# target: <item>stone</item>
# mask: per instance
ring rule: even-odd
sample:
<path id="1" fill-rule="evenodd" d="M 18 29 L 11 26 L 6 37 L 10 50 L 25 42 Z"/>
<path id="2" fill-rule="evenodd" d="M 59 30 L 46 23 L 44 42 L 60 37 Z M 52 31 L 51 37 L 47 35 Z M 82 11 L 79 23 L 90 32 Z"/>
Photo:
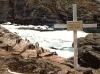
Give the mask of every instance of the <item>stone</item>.
<path id="1" fill-rule="evenodd" d="M 13 48 L 15 52 L 20 52 L 20 53 L 24 51 L 26 46 L 27 46 L 27 43 L 23 40 L 18 44 L 13 47 Z"/>
<path id="2" fill-rule="evenodd" d="M 100 69 L 96 70 L 93 70 L 93 74 L 100 74 Z"/>
<path id="3" fill-rule="evenodd" d="M 99 46 L 100 41 L 99 43 L 100 37 L 99 39 L 99 34 L 94 35 L 96 34 L 89 34 L 85 37 L 85 41 L 88 43 L 85 44 L 84 42 L 83 45 L 82 44 L 79 48 L 78 46 L 78 61 L 80 65 L 81 66 L 91 68 L 96 69 L 100 68 L 100 63 L 99 65 L 100 61 L 100 49 L 99 51 L 100 47 L 100 44 Z M 82 41 L 84 39 L 83 37 Z M 79 43 L 79 45 L 80 45 L 80 44 Z"/>
<path id="4" fill-rule="evenodd" d="M 2 49 L 0 49 L 0 56 L 7 56 L 11 55 L 11 53 Z"/>
<path id="5" fill-rule="evenodd" d="M 96 39 L 95 42 L 96 45 L 100 45 L 100 38 L 98 39 Z"/>
<path id="6" fill-rule="evenodd" d="M 98 33 L 93 33 L 94 38 L 96 39 L 100 39 L 100 34 Z"/>
<path id="7" fill-rule="evenodd" d="M 35 46 L 32 44 L 30 43 L 24 48 L 29 49 L 35 49 Z"/>
<path id="8" fill-rule="evenodd" d="M 41 53 L 39 56 L 43 57 L 55 55 L 57 53 L 53 52 L 44 52 L 46 53 Z"/>
<path id="9" fill-rule="evenodd" d="M 87 71 L 83 72 L 83 74 L 93 74 L 92 70 Z"/>
<path id="10" fill-rule="evenodd" d="M 81 37 L 77 39 L 78 43 L 77 42 L 78 47 L 82 47 L 80 46 L 87 44 L 87 42 L 84 37 Z M 74 46 L 73 43 L 72 46 Z"/>
<path id="11" fill-rule="evenodd" d="M 36 56 L 38 55 L 36 50 L 26 50 L 25 52 L 21 53 L 21 56 L 25 59 L 34 58 L 38 57 Z"/>
<path id="12" fill-rule="evenodd" d="M 95 44 L 95 42 L 94 35 L 92 34 L 88 34 L 85 38 L 85 40 L 89 45 L 94 44 Z"/>
<path id="13" fill-rule="evenodd" d="M 94 51 L 96 51 L 100 52 L 100 45 L 93 45 L 92 47 Z"/>

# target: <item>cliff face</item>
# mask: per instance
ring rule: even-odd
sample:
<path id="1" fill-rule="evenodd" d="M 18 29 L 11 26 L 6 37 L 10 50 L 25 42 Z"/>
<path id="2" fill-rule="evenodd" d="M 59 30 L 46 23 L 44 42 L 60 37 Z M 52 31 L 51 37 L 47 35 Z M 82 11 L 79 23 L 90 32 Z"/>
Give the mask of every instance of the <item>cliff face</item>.
<path id="1" fill-rule="evenodd" d="M 0 0 L 0 23 L 6 21 L 6 19 L 8 11 L 8 0 Z"/>
<path id="2" fill-rule="evenodd" d="M 78 7 L 78 18 L 79 20 L 83 20 L 85 24 L 86 23 L 98 23 L 96 22 L 100 23 L 100 3 L 96 0 L 82 0 L 84 1 L 78 0 L 6 0 L 7 4 L 5 3 L 1 3 L 4 5 L 0 5 L 2 9 L 0 11 L 3 13 L 3 14 L 0 14 L 5 18 L 7 17 L 7 21 L 9 21 L 22 24 L 37 24 L 35 25 L 39 24 L 42 25 L 40 24 L 57 23 L 66 23 L 67 20 L 72 20 L 72 3 L 77 3 Z M 3 16 L 4 13 L 5 14 L 7 14 L 8 12 L 8 15 Z M 6 11 L 2 10 L 4 9 L 8 9 Z M 0 0 L 1 1 L 5 2 L 4 1 L 4 0 Z M 1 20 L 6 20 L 4 19 L 3 19 Z"/>
<path id="3" fill-rule="evenodd" d="M 29 11 L 26 5 L 25 0 L 9 0 L 9 9 L 10 7 L 8 14 L 10 16 L 6 17 L 9 18 L 6 20 L 17 23 L 20 23 L 25 24 L 22 22 L 26 22 L 27 24 L 28 20 L 31 20 L 31 15 L 30 17 L 31 11 Z"/>

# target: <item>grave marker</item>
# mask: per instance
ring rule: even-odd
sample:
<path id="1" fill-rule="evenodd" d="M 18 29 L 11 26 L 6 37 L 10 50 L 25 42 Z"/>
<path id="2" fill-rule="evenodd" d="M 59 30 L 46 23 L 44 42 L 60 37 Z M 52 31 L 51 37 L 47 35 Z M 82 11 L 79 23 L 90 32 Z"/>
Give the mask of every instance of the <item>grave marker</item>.
<path id="1" fill-rule="evenodd" d="M 73 32 L 74 45 L 74 64 L 75 74 L 77 74 L 76 69 L 77 71 L 78 59 L 78 55 L 77 42 L 77 29 L 74 29 Z M 77 21 L 77 5 L 75 4 L 73 4 L 73 22 Z M 77 25 L 77 24 L 76 23 L 76 25 Z M 79 23 L 79 25 L 80 25 L 80 24 Z"/>
<path id="2" fill-rule="evenodd" d="M 77 5 L 75 4 L 73 4 L 73 21 L 68 21 L 67 24 L 59 24 L 63 26 L 62 27 L 58 27 L 60 26 L 56 24 L 54 25 L 54 29 L 57 28 L 55 29 L 59 28 L 57 29 L 62 28 L 66 28 L 68 30 L 73 30 L 73 34 L 74 44 L 74 64 L 75 74 L 77 74 L 77 70 L 79 70 L 78 67 L 79 69 L 78 64 L 78 55 L 77 42 L 77 32 L 78 30 L 89 29 L 93 29 L 91 28 L 97 29 L 97 24 L 83 24 L 83 22 L 81 21 L 77 21 Z M 67 27 L 64 26 L 67 25 Z M 94 33 L 96 33 L 95 31 Z"/>

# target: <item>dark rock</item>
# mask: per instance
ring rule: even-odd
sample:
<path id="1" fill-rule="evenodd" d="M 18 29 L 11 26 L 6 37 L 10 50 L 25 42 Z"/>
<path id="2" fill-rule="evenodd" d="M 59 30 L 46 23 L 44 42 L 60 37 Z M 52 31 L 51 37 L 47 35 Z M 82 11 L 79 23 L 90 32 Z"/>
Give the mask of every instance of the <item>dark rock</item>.
<path id="1" fill-rule="evenodd" d="M 93 50 L 97 51 L 99 54 L 100 50 L 100 46 L 98 45 L 92 46 L 93 48 Z"/>
<path id="2" fill-rule="evenodd" d="M 100 39 L 96 39 L 95 42 L 96 45 L 100 45 Z"/>
<path id="3" fill-rule="evenodd" d="M 92 70 L 87 71 L 83 72 L 83 74 L 93 74 Z"/>
<path id="4" fill-rule="evenodd" d="M 41 74 L 42 73 L 42 74 L 50 74 L 51 73 L 51 74 L 53 73 L 54 74 L 54 73 L 57 73 L 57 71 L 59 71 L 60 69 L 59 67 L 55 66 L 48 61 L 45 60 L 42 60 L 42 59 L 35 59 L 35 58 L 30 60 L 18 60 L 14 62 L 11 62 L 8 64 L 8 66 L 11 71 L 19 72 L 19 73 L 34 73 L 35 74 L 35 73 Z M 51 72 L 53 72 L 51 73 Z"/>
<path id="5" fill-rule="evenodd" d="M 62 23 L 66 23 L 67 20 L 72 20 L 72 10 L 71 6 L 74 1 L 59 1 L 61 0 L 56 1 L 52 1 L 46 0 L 48 1 L 30 0 L 29 1 L 23 0 L 0 0 L 0 17 L 1 15 L 0 20 L 1 24 L 3 22 L 10 21 L 14 23 L 24 24 L 25 25 L 29 24 L 42 25 L 47 24 Z M 75 4 L 77 1 L 78 9 L 78 18 L 79 20 L 83 20 L 84 23 L 100 23 L 99 19 L 100 19 L 99 17 L 100 15 L 99 16 L 100 3 L 95 1 L 96 0 L 89 0 L 85 2 L 85 1 L 74 0 L 76 1 Z"/>
<path id="6" fill-rule="evenodd" d="M 97 69 L 100 68 L 100 64 L 99 66 L 100 60 L 94 55 L 93 55 L 89 52 L 87 52 L 83 53 L 85 54 L 81 53 L 83 55 L 78 55 L 80 56 L 78 60 L 80 65 L 85 67 L 89 67 Z M 94 59 L 95 59 L 95 60 L 94 61 Z"/>
<path id="7" fill-rule="evenodd" d="M 86 36 L 85 39 L 84 38 L 82 40 L 79 40 L 80 41 L 80 43 L 78 43 L 79 45 L 78 45 L 79 48 L 78 48 L 78 61 L 81 66 L 86 67 L 88 68 L 89 67 L 89 68 L 95 68 L 96 69 L 100 68 L 100 64 L 99 63 L 100 63 L 100 50 L 99 50 L 100 49 L 100 46 L 99 46 L 100 44 L 99 44 L 99 39 L 100 39 L 99 34 L 90 34 Z M 82 43 L 83 45 L 79 44 Z M 86 42 L 86 43 L 83 43 Z M 83 41 L 81 42 L 81 41 Z M 84 40 L 85 40 L 85 41 Z"/>
<path id="8" fill-rule="evenodd" d="M 29 44 L 25 47 L 28 49 L 35 49 L 35 46 L 33 44 Z"/>
<path id="9" fill-rule="evenodd" d="M 95 44 L 95 42 L 94 35 L 92 34 L 88 34 L 85 38 L 85 40 L 88 44 L 89 45 Z"/>
<path id="10" fill-rule="evenodd" d="M 9 5 L 9 1 L 7 0 L 0 0 L 0 10 L 1 8 L 0 13 L 0 23 L 6 22 L 7 15 L 9 7 L 8 3 Z"/>

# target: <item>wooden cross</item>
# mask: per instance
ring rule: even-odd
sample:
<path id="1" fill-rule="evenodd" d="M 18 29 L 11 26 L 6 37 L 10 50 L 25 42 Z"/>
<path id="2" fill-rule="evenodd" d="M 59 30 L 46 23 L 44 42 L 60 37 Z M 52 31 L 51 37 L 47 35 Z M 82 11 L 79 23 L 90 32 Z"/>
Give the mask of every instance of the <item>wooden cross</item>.
<path id="1" fill-rule="evenodd" d="M 66 24 L 56 24 L 55 23 L 54 28 L 58 29 L 56 28 L 60 29 L 63 28 L 68 28 L 66 29 L 69 30 L 73 30 L 73 34 L 74 46 L 74 67 L 76 71 L 77 69 L 78 71 L 78 54 L 77 41 L 77 30 L 83 30 L 83 28 L 91 28 L 89 29 L 93 28 L 97 28 L 97 24 L 83 24 L 82 21 L 77 21 L 77 5 L 75 4 L 73 4 L 73 21 L 68 21 L 67 23 L 67 27 L 66 26 Z M 75 74 L 77 74 L 77 72 L 75 71 Z"/>
<path id="2" fill-rule="evenodd" d="M 78 55 L 77 42 L 77 30 L 78 29 L 74 30 L 73 34 L 74 38 L 74 66 L 75 70 L 77 70 L 78 60 Z M 73 4 L 73 22 L 77 21 L 77 8 L 76 4 Z"/>
<path id="3" fill-rule="evenodd" d="M 74 46 L 74 64 L 75 74 L 77 74 L 76 69 L 77 71 L 78 65 L 78 55 L 77 42 L 77 30 L 82 30 L 83 26 L 82 27 L 82 22 L 78 21 L 77 20 L 77 5 L 75 4 L 73 4 L 73 21 L 68 21 L 67 24 L 67 29 L 69 30 L 73 30 L 73 34 Z"/>
<path id="4" fill-rule="evenodd" d="M 77 5 L 75 4 L 73 4 L 73 21 L 67 21 L 67 24 L 59 24 L 54 24 L 54 29 L 57 29 L 55 30 L 60 29 L 66 29 L 67 28 L 67 30 L 73 30 L 73 34 L 74 44 L 74 64 L 75 74 L 77 74 L 76 69 L 77 71 L 79 67 L 78 66 L 78 54 L 77 41 L 77 30 L 82 30 L 86 28 L 87 29 L 94 29 L 92 28 L 97 29 L 97 24 L 83 24 L 83 22 L 81 21 L 77 21 Z M 67 25 L 67 27 L 65 26 Z"/>

